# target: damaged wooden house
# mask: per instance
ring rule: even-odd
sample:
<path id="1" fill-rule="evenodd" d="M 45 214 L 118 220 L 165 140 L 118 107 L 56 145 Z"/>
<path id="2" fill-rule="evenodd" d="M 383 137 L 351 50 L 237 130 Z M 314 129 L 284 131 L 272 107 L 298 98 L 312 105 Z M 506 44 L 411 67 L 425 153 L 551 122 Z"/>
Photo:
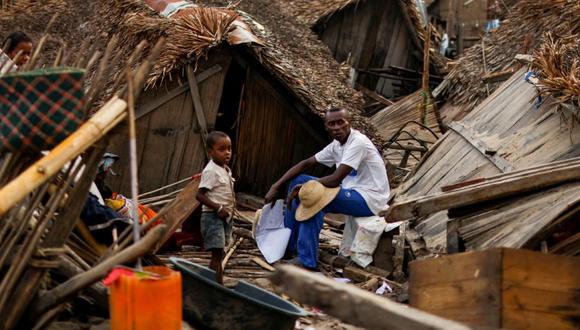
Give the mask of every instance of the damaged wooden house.
<path id="1" fill-rule="evenodd" d="M 543 243 L 548 251 L 575 255 L 579 252 L 577 219 L 578 215 L 580 168 L 577 164 L 580 153 L 580 127 L 571 123 L 578 120 L 579 111 L 577 97 L 549 81 L 574 81 L 556 78 L 540 64 L 548 58 L 539 54 L 533 65 L 541 74 L 537 85 L 525 81 L 526 67 L 520 70 L 462 120 L 449 125 L 450 130 L 439 140 L 404 183 L 398 188 L 393 207 L 388 212 L 387 219 L 414 219 L 413 224 L 430 251 L 441 252 L 463 250 L 476 250 L 497 247 L 540 249 Z M 569 231 L 575 245 L 564 248 L 562 241 L 554 237 Z M 460 195 L 464 197 L 454 197 L 455 203 L 446 205 L 441 199 Z M 544 96 L 538 101 L 539 92 Z M 545 179 L 556 180 L 545 183 Z"/>
<path id="2" fill-rule="evenodd" d="M 147 87 L 140 98 L 137 113 L 140 185 L 145 192 L 160 187 L 200 172 L 206 160 L 203 136 L 211 130 L 223 130 L 232 137 L 234 151 L 232 168 L 237 179 L 236 186 L 240 191 L 262 196 L 267 192 L 271 184 L 289 167 L 299 161 L 312 155 L 329 142 L 322 120 L 323 112 L 333 106 L 344 106 L 355 114 L 355 126 L 372 134 L 357 113 L 361 107 L 361 97 L 346 83 L 346 76 L 340 73 L 338 65 L 323 46 L 307 28 L 299 26 L 280 14 L 280 9 L 260 1 L 246 1 L 242 12 L 224 7 L 205 7 L 189 4 L 169 19 L 157 1 L 107 1 L 105 8 L 109 28 L 121 35 L 124 51 L 128 52 L 137 46 L 136 39 L 145 35 L 151 38 L 165 35 L 167 43 L 149 78 Z M 120 191 L 128 191 L 128 160 L 124 133 L 120 132 L 113 140 L 110 151 L 122 156 L 119 168 L 124 168 L 113 186 Z M 305 35 L 298 42 L 291 35 Z"/>
<path id="3" fill-rule="evenodd" d="M 383 106 L 390 104 L 379 96 L 390 99 L 410 94 L 421 86 L 424 41 L 427 31 L 426 18 L 421 12 L 414 0 L 391 0 L 387 1 L 371 0 L 365 1 L 349 0 L 299 1 L 295 0 L 281 2 L 283 6 L 304 24 L 310 26 L 330 49 L 337 61 L 346 63 L 351 69 L 351 80 L 356 87 L 366 93 L 369 98 Z M 431 82 L 434 87 L 441 80 L 441 75 L 445 73 L 446 59 L 432 50 L 430 59 Z M 440 37 L 433 26 L 430 33 L 431 49 L 438 44 Z"/>
<path id="4" fill-rule="evenodd" d="M 440 34 L 447 33 L 449 37 L 450 46 L 448 50 L 449 56 L 455 58 L 456 55 L 462 55 L 464 50 L 476 44 L 480 43 L 481 36 L 488 32 L 495 30 L 500 23 L 510 11 L 512 6 L 518 1 L 514 0 L 492 0 L 470 1 L 436 0 L 426 0 L 428 14 L 434 21 Z"/>

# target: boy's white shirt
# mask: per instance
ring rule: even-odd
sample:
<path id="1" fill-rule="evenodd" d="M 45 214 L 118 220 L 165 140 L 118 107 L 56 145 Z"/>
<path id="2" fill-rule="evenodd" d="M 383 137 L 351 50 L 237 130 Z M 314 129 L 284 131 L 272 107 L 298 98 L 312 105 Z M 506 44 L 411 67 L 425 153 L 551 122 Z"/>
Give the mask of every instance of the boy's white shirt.
<path id="1" fill-rule="evenodd" d="M 231 171 L 228 166 L 222 167 L 212 161 L 211 159 L 202 172 L 199 188 L 203 188 L 207 189 L 206 196 L 213 202 L 217 204 L 222 205 L 231 213 L 233 211 L 235 204 L 235 196 L 233 188 L 235 180 L 232 176 Z M 207 212 L 215 211 L 203 205 L 202 211 Z"/>

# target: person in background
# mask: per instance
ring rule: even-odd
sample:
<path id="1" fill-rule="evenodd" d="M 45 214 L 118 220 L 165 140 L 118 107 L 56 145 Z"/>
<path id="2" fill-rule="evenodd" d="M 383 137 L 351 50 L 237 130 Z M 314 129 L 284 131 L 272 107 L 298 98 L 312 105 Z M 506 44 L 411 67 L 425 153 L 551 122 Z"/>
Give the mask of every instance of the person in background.
<path id="1" fill-rule="evenodd" d="M 7 54 L 10 59 L 14 61 L 16 65 L 20 67 L 26 64 L 30 59 L 32 55 L 33 47 L 32 39 L 27 35 L 23 32 L 19 31 L 14 31 L 4 40 L 3 45 L 7 48 L 2 50 Z"/>
<path id="2" fill-rule="evenodd" d="M 197 197 L 198 201 L 203 205 L 201 217 L 201 230 L 204 241 L 204 248 L 211 251 L 211 257 L 210 268 L 216 272 L 216 281 L 223 285 L 223 271 L 222 262 L 224 255 L 224 248 L 229 245 L 233 227 L 233 215 L 235 207 L 234 182 L 231 171 L 228 166 L 231 159 L 232 151 L 231 141 L 227 134 L 219 131 L 214 131 L 208 134 L 206 142 L 210 160 L 202 172 Z"/>

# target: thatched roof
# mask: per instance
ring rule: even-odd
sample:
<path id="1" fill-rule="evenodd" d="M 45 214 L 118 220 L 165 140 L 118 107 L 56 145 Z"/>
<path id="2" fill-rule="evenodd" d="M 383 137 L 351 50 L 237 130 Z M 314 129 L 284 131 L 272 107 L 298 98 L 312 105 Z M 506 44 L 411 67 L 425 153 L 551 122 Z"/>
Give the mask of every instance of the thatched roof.
<path id="1" fill-rule="evenodd" d="M 497 31 L 483 38 L 483 43 L 485 50 L 486 65 L 488 73 L 500 72 L 517 66 L 514 56 L 519 53 L 532 54 L 545 40 L 546 33 L 550 33 L 555 37 L 561 38 L 580 34 L 580 2 L 576 1 L 556 0 L 537 1 L 533 0 L 521 0 L 512 9 Z M 468 49 L 449 74 L 444 83 L 446 86 L 444 92 L 448 93 L 448 100 L 454 104 L 463 106 L 467 111 L 471 110 L 488 96 L 485 84 L 482 79 L 484 72 L 482 45 L 478 44 Z M 499 87 L 499 83 L 492 83 L 488 85 L 490 93 Z M 575 45 L 579 45 L 580 41 L 576 36 Z"/>
<path id="2" fill-rule="evenodd" d="M 44 48 L 43 56 L 39 59 L 39 63 L 50 63 L 59 47 L 64 44 L 66 53 L 75 53 L 85 39 L 90 44 L 99 43 L 99 35 L 95 31 L 94 16 L 98 1 L 58 0 L 47 0 L 41 1 L 21 0 L 0 11 L 0 37 L 3 41 L 9 33 L 20 30 L 28 34 L 36 44 L 44 34 L 51 17 L 58 13 L 56 22 L 51 29 L 49 37 Z"/>
<path id="3" fill-rule="evenodd" d="M 4 36 L 16 29 L 28 32 L 36 42 L 43 34 L 48 22 L 54 13 L 60 14 L 51 32 L 48 45 L 49 51 L 43 55 L 43 60 L 50 63 L 61 39 L 66 44 L 68 52 L 77 52 L 82 42 L 88 40 L 93 50 L 103 50 L 106 42 L 115 33 L 120 39 L 117 55 L 128 56 L 143 38 L 153 44 L 161 35 L 167 38 L 166 48 L 149 77 L 149 86 L 159 83 L 164 79 L 168 79 L 187 63 L 203 59 L 209 50 L 225 43 L 233 21 L 240 20 L 250 25 L 255 35 L 264 41 L 264 45 L 254 44 L 242 46 L 314 113 L 322 115 L 326 109 L 335 106 L 346 107 L 354 113 L 355 127 L 366 132 L 379 145 L 383 144 L 359 113 L 362 106 L 362 95 L 349 86 L 346 73 L 333 58 L 326 46 L 319 41 L 310 29 L 297 23 L 294 18 L 285 16 L 278 4 L 263 0 L 245 0 L 234 9 L 223 1 L 203 0 L 204 8 L 198 8 L 198 15 L 189 19 L 171 19 L 163 17 L 139 0 L 105 0 L 101 1 L 55 0 L 36 1 L 28 0 L 18 0 L 15 8 L 0 13 L 0 31 Z"/>
<path id="4" fill-rule="evenodd" d="M 359 5 L 368 0 L 279 0 L 280 6 L 293 15 L 297 20 L 306 25 L 312 27 L 322 23 L 327 20 L 331 19 L 332 15 L 349 7 L 354 7 Z M 427 30 L 424 25 L 423 20 L 415 0 L 387 0 L 390 1 L 398 1 L 401 6 L 404 10 L 402 14 L 407 16 L 415 30 L 410 33 L 416 34 L 421 43 L 420 49 L 424 43 Z M 438 72 L 446 72 L 447 59 L 435 51 L 431 51 L 431 61 Z M 436 49 L 441 37 L 438 33 L 435 27 L 431 27 L 431 49 Z"/>
<path id="5" fill-rule="evenodd" d="M 569 105 L 569 107 L 580 121 L 580 34 L 572 35 L 556 39 L 553 35 L 548 34 L 546 42 L 539 46 L 534 53 L 532 67 L 539 79 L 540 93 L 543 97 L 552 96 L 556 98 L 563 104 Z"/>
<path id="6" fill-rule="evenodd" d="M 257 60 L 281 82 L 314 113 L 321 115 L 330 107 L 341 106 L 351 110 L 354 114 L 356 127 L 374 136 L 372 129 L 359 114 L 362 104 L 362 96 L 348 85 L 346 73 L 342 71 L 327 49 L 308 28 L 299 24 L 291 17 L 284 16 L 277 4 L 266 0 L 243 1 L 235 7 L 227 7 L 227 3 L 209 0 L 196 3 L 205 6 L 199 8 L 195 15 L 189 17 L 170 19 L 161 16 L 138 0 L 105 0 L 102 14 L 107 20 L 106 28 L 111 32 L 119 33 L 122 39 L 123 51 L 130 52 L 141 38 L 151 40 L 165 35 L 167 39 L 167 49 L 163 52 L 149 79 L 149 86 L 153 86 L 177 73 L 184 64 L 202 59 L 210 49 L 226 42 L 226 39 L 234 21 L 241 20 L 251 26 L 253 33 L 263 41 L 263 45 L 251 44 L 244 45 L 252 56 Z M 382 144 L 376 137 L 375 142 Z"/>

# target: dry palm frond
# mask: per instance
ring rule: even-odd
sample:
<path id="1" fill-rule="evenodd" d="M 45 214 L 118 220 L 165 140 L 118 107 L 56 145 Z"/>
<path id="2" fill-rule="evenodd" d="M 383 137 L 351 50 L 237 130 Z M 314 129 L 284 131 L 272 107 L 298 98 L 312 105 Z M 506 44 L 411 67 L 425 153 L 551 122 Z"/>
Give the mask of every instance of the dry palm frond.
<path id="1" fill-rule="evenodd" d="M 182 16 L 171 20 L 172 25 L 166 30 L 167 38 L 166 48 L 163 51 L 159 60 L 156 64 L 149 79 L 149 85 L 157 82 L 170 72 L 193 60 L 196 61 L 203 58 L 211 48 L 217 46 L 225 41 L 230 32 L 234 29 L 233 22 L 239 17 L 236 13 L 230 10 L 222 10 L 214 8 L 197 7 L 191 9 L 187 16 Z"/>
<path id="2" fill-rule="evenodd" d="M 579 107 L 580 93 L 580 35 L 571 35 L 566 37 L 556 38 L 551 34 L 547 34 L 547 41 L 538 48 L 534 53 L 532 68 L 539 74 L 540 84 L 540 92 L 544 95 L 551 95 L 557 97 L 563 103 L 571 103 Z"/>
<path id="3" fill-rule="evenodd" d="M 487 72 L 498 72 L 513 68 L 516 64 L 514 58 L 519 53 L 532 53 L 542 42 L 542 36 L 548 32 L 561 36 L 580 33 L 580 1 L 546 0 L 542 1 L 530 0 L 521 0 L 512 8 L 510 13 L 497 31 L 484 38 Z M 477 44 L 467 50 L 454 68 L 446 78 L 448 98 L 453 104 L 463 106 L 468 112 L 488 96 L 485 84 L 482 79 L 484 69 L 481 44 Z M 488 84 L 491 91 L 495 90 L 500 83 Z"/>

